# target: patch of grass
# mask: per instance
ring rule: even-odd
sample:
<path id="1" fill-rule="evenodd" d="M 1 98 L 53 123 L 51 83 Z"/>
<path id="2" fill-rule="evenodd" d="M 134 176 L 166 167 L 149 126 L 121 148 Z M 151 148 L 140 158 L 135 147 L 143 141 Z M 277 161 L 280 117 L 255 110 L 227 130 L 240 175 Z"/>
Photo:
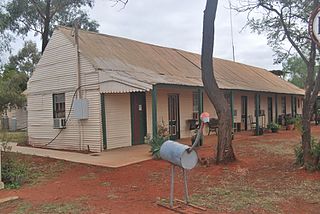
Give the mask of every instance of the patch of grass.
<path id="1" fill-rule="evenodd" d="M 15 142 L 19 144 L 26 144 L 27 142 L 27 132 L 13 132 L 1 131 L 0 134 L 0 142 Z"/>
<path id="2" fill-rule="evenodd" d="M 29 213 L 29 211 L 32 206 L 31 204 L 20 199 L 12 201 L 11 201 L 0 204 L 0 213 L 5 213 L 18 214 L 22 214 Z"/>
<path id="3" fill-rule="evenodd" d="M 2 171 L 3 179 L 7 188 L 18 188 L 24 184 L 33 185 L 37 184 L 41 182 L 47 181 L 57 176 L 67 168 L 72 165 L 67 162 L 59 160 L 51 160 L 40 158 L 36 158 L 32 156 L 9 152 L 2 152 Z"/>
<path id="4" fill-rule="evenodd" d="M 69 202 L 71 203 L 50 203 L 44 204 L 37 208 L 37 212 L 40 213 L 49 214 L 53 213 L 58 214 L 75 214 L 82 213 L 88 211 L 88 209 L 79 203 L 73 202 Z"/>
<path id="5" fill-rule="evenodd" d="M 108 199 L 113 200 L 117 199 L 120 197 L 112 193 L 110 194 L 108 194 L 107 197 Z"/>
<path id="6" fill-rule="evenodd" d="M 209 187 L 206 192 L 206 194 L 196 194 L 191 197 L 191 201 L 196 204 L 221 211 L 226 212 L 224 211 L 231 212 L 251 209 L 249 208 L 258 206 L 262 209 L 267 211 L 277 213 L 276 206 L 277 198 L 271 198 L 270 196 L 266 196 L 260 195 L 258 190 L 250 186 L 229 185 L 222 187 Z"/>
<path id="7" fill-rule="evenodd" d="M 253 144 L 252 146 L 256 148 L 272 154 L 279 155 L 290 155 L 294 154 L 294 150 L 293 149 L 296 144 L 295 144 L 291 142 L 281 142 L 283 143 L 275 144 L 267 144 L 261 143 Z"/>
<path id="8" fill-rule="evenodd" d="M 13 213 L 14 214 L 23 214 L 28 213 L 28 209 L 29 211 L 32 207 L 32 205 L 30 203 L 26 202 L 22 201 L 24 202 L 20 202 Z"/>
<path id="9" fill-rule="evenodd" d="M 102 181 L 101 186 L 107 187 L 111 186 L 111 182 L 109 182 L 105 181 L 107 182 L 103 182 Z"/>
<path id="10" fill-rule="evenodd" d="M 244 211 L 248 212 L 251 210 L 260 210 L 260 212 L 265 211 L 269 213 L 281 213 L 280 204 L 291 200 L 295 201 L 296 200 L 310 204 L 319 204 L 320 192 L 320 181 L 310 180 L 299 180 L 285 174 L 287 173 L 265 176 L 265 172 L 262 177 L 258 174 L 255 174 L 255 180 L 251 181 L 245 176 L 241 176 L 238 172 L 224 171 L 224 172 L 218 184 L 210 185 L 210 181 L 204 183 L 202 186 L 210 186 L 205 189 L 198 190 L 196 193 L 191 196 L 191 202 L 200 206 L 211 208 L 223 212 L 239 212 Z"/>
<path id="11" fill-rule="evenodd" d="M 70 167 L 68 163 L 64 161 L 59 160 L 44 164 L 45 165 L 40 164 L 36 162 L 29 161 L 30 165 L 29 166 L 30 172 L 30 176 L 26 182 L 30 185 L 35 185 L 39 183 L 44 182 L 56 177 L 67 168 Z M 32 159 L 32 155 L 26 158 L 31 159 Z"/>
<path id="12" fill-rule="evenodd" d="M 80 177 L 79 179 L 82 180 L 92 180 L 96 179 L 96 174 L 92 172 L 93 173 L 89 173 Z"/>

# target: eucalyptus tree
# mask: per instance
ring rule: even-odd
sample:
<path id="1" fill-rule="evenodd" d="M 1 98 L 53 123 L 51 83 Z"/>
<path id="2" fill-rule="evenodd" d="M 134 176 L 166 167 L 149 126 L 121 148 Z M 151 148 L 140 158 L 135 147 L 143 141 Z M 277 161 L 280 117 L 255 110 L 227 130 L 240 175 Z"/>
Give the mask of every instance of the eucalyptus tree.
<path id="1" fill-rule="evenodd" d="M 311 129 L 310 122 L 313 112 L 313 108 L 317 98 L 320 87 L 320 71 L 316 64 L 317 50 L 319 50 L 315 43 L 308 34 L 309 18 L 313 10 L 319 6 L 319 0 L 306 0 L 302 1 L 298 0 L 239 0 L 239 4 L 235 9 L 240 12 L 248 13 L 247 25 L 255 32 L 259 34 L 266 34 L 268 43 L 273 49 L 277 57 L 275 62 L 279 63 L 286 59 L 294 54 L 297 54 L 305 65 L 307 69 L 306 79 L 304 83 L 305 94 L 303 104 L 302 127 L 302 131 L 301 135 L 303 152 L 304 164 L 305 167 L 317 165 L 319 159 L 314 157 L 311 151 Z"/>
<path id="2" fill-rule="evenodd" d="M 43 52 L 53 31 L 54 25 L 71 25 L 77 17 L 81 21 L 80 26 L 84 29 L 93 31 L 97 31 L 99 24 L 95 21 L 90 19 L 84 7 L 92 8 L 94 4 L 94 0 L 7 0 L 0 4 L 2 9 L 1 16 L 5 16 L 7 21 L 4 24 L 3 28 L 8 29 L 15 34 L 25 36 L 30 32 L 34 32 L 36 36 L 40 33 L 42 41 L 42 46 L 41 51 Z"/>

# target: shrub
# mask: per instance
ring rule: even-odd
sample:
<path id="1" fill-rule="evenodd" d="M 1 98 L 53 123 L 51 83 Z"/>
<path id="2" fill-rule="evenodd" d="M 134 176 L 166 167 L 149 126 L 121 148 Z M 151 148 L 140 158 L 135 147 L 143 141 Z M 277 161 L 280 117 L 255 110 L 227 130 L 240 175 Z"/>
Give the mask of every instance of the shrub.
<path id="1" fill-rule="evenodd" d="M 2 179 L 6 187 L 15 189 L 20 187 L 27 180 L 28 174 L 28 169 L 27 164 L 26 164 L 19 160 L 18 159 L 15 153 L 2 152 L 2 168 L 1 173 L 2 171 Z"/>
<path id="2" fill-rule="evenodd" d="M 312 137 L 311 144 L 311 154 L 315 161 L 315 165 L 313 166 L 307 166 L 309 170 L 310 169 L 315 169 L 320 170 L 320 164 L 319 160 L 320 156 L 320 142 L 318 142 L 316 138 Z M 302 144 L 300 144 L 295 148 L 296 164 L 297 164 L 301 166 L 305 165 L 304 164 L 304 158 Z"/>
<path id="3" fill-rule="evenodd" d="M 268 125 L 268 129 L 269 129 L 273 132 L 277 132 L 279 130 L 280 126 L 279 124 L 272 122 L 269 124 Z"/>
<path id="4" fill-rule="evenodd" d="M 286 119 L 286 123 L 287 125 L 291 125 L 295 124 L 296 120 L 296 118 L 290 117 Z"/>
<path id="5" fill-rule="evenodd" d="M 163 143 L 168 140 L 170 136 L 168 130 L 165 126 L 163 120 L 162 123 L 158 125 L 158 135 L 152 137 L 148 134 L 145 138 L 145 143 L 150 145 L 151 147 L 150 152 L 152 153 L 153 159 L 160 159 L 160 149 Z"/>
<path id="6" fill-rule="evenodd" d="M 1 149 L 5 152 L 1 152 L 1 168 L 2 180 L 7 188 L 11 188 L 15 189 L 20 187 L 27 180 L 29 172 L 27 163 L 23 162 L 23 161 L 18 159 L 17 154 L 18 153 L 13 153 L 9 152 L 11 148 L 7 146 L 7 142 L 1 144 Z"/>

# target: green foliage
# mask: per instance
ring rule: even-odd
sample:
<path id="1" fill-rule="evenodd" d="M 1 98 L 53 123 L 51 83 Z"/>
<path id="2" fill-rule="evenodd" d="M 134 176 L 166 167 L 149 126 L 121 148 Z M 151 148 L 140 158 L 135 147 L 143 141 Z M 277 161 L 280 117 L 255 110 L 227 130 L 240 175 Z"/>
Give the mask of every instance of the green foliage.
<path id="1" fill-rule="evenodd" d="M 151 152 L 154 159 L 160 159 L 160 149 L 162 145 L 165 141 L 169 140 L 170 134 L 169 136 L 168 130 L 164 124 L 163 120 L 162 123 L 158 125 L 158 135 L 152 137 L 148 134 L 145 138 L 145 143 L 150 145 L 151 147 L 150 152 Z"/>
<path id="2" fill-rule="evenodd" d="M 247 25 L 251 28 L 252 31 L 261 34 L 267 35 L 268 45 L 271 46 L 276 55 L 275 63 L 280 63 L 294 52 L 291 48 L 292 48 L 299 53 L 300 57 L 309 58 L 310 42 L 310 38 L 308 34 L 308 25 L 309 17 L 314 8 L 315 8 L 314 1 L 309 0 L 305 1 L 295 0 L 273 0 L 269 1 L 263 0 L 257 0 L 253 1 L 241 1 L 241 6 L 236 10 L 249 13 Z M 251 15 L 258 11 L 260 16 Z M 289 41 L 290 45 L 287 45 Z"/>
<path id="3" fill-rule="evenodd" d="M 311 154 L 315 161 L 315 165 L 313 166 L 307 166 L 308 169 L 313 170 L 320 170 L 320 160 L 319 162 L 320 156 L 320 142 L 314 137 L 312 137 L 310 145 L 311 145 L 311 151 L 310 149 Z M 302 143 L 295 148 L 296 164 L 303 166 L 304 164 L 304 156 L 303 152 Z"/>
<path id="4" fill-rule="evenodd" d="M 2 112 L 9 107 L 21 107 L 25 104 L 26 100 L 26 96 L 21 93 L 27 88 L 27 83 L 28 77 L 25 73 L 17 72 L 13 70 L 6 70 L 0 77 L 0 112 Z"/>
<path id="5" fill-rule="evenodd" d="M 283 70 L 288 77 L 289 78 L 289 82 L 293 83 L 295 85 L 300 88 L 304 88 L 305 80 L 306 82 L 307 72 L 307 67 L 302 58 L 297 55 L 294 55 L 294 56 L 287 58 L 282 64 Z"/>
<path id="6" fill-rule="evenodd" d="M 23 184 L 24 184 L 27 179 L 29 175 L 28 164 L 17 158 L 17 153 L 5 152 L 1 152 L 1 158 L 2 162 L 1 166 L 2 180 L 7 188 L 11 188 L 14 189 L 18 188 Z M 5 143 L 2 147 L 6 147 Z"/>
<path id="7" fill-rule="evenodd" d="M 3 28 L 9 30 L 18 35 L 26 36 L 30 31 L 34 31 L 35 35 L 40 34 L 42 39 L 42 53 L 47 44 L 55 26 L 60 25 L 68 25 L 78 18 L 84 23 L 81 27 L 96 31 L 99 25 L 95 21 L 91 21 L 88 16 L 86 10 L 85 12 L 86 7 L 92 8 L 95 0 L 67 0 L 61 1 L 53 0 L 49 1 L 45 0 L 31 1 L 9 0 L 2 3 L 2 10 L 1 14 L 6 18 L 3 22 Z"/>
<path id="8" fill-rule="evenodd" d="M 271 131 L 276 132 L 280 129 L 280 125 L 274 122 L 270 122 L 272 123 L 268 124 L 268 129 L 273 130 Z"/>
<path id="9" fill-rule="evenodd" d="M 0 142 L 14 142 L 20 144 L 27 144 L 27 132 L 14 132 L 0 131 Z"/>
<path id="10" fill-rule="evenodd" d="M 26 41 L 23 48 L 15 55 L 10 56 L 8 64 L 5 65 L 5 70 L 9 71 L 14 70 L 18 72 L 22 72 L 27 74 L 29 78 L 31 76 L 34 70 L 36 65 L 40 59 L 41 54 L 40 53 L 37 48 L 36 43 L 35 43 L 31 41 Z"/>
<path id="11" fill-rule="evenodd" d="M 292 125 L 296 123 L 296 118 L 292 117 L 288 117 L 287 119 L 286 117 L 286 124 L 288 125 Z"/>

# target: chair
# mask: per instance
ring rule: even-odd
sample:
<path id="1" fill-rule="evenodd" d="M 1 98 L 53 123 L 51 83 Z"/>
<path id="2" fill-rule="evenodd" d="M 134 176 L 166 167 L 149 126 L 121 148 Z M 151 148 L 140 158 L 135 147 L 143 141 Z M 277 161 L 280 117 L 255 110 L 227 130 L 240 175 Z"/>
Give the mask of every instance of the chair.
<path id="1" fill-rule="evenodd" d="M 219 120 L 215 118 L 210 118 L 208 125 L 209 126 L 209 130 L 208 134 L 209 136 L 211 132 L 214 131 L 216 134 L 217 136 L 218 132 L 218 126 Z"/>
<path id="2" fill-rule="evenodd" d="M 253 117 L 254 116 L 250 115 L 248 117 L 251 129 L 251 130 L 255 130 L 256 129 L 256 125 L 257 125 L 255 121 L 254 123 Z"/>

